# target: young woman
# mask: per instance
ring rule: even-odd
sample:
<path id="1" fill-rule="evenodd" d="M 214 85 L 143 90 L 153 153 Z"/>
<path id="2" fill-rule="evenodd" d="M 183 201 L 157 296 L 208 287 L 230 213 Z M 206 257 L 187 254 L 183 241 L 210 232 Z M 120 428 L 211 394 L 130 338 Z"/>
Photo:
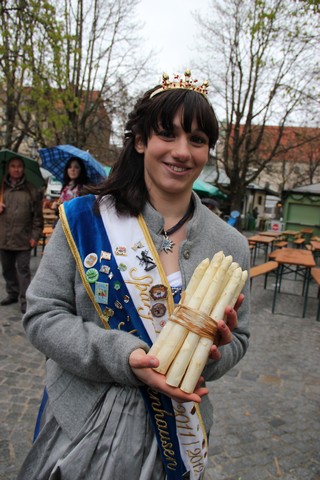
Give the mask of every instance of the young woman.
<path id="1" fill-rule="evenodd" d="M 218 324 L 221 344 L 212 346 L 209 360 L 193 393 L 189 394 L 166 384 L 165 377 L 154 370 L 160 362 L 147 352 L 171 313 L 181 291 L 185 288 L 194 270 L 201 261 L 221 250 L 227 255 L 231 254 L 244 270 L 249 268 L 249 253 L 246 239 L 207 209 L 192 190 L 193 183 L 208 160 L 209 150 L 214 147 L 218 137 L 218 124 L 213 110 L 206 97 L 205 86 L 196 87 L 187 71 L 185 80 L 164 78 L 163 84 L 148 91 L 137 103 L 127 122 L 124 145 L 118 161 L 103 184 L 90 190 L 91 194 L 73 200 L 60 207 L 60 220 L 28 292 L 28 310 L 23 322 L 28 338 L 47 357 L 47 374 L 44 411 L 38 423 L 37 438 L 20 472 L 19 479 L 126 479 L 130 480 L 199 479 L 203 474 L 207 458 L 207 437 L 213 422 L 213 410 L 204 381 L 219 379 L 242 358 L 248 347 L 249 290 L 247 285 L 234 308 L 226 307 L 226 324 L 221 320 Z"/>
<path id="2" fill-rule="evenodd" d="M 59 199 L 60 203 L 67 201 L 79 196 L 82 188 L 88 183 L 87 173 L 84 165 L 81 159 L 75 157 L 71 157 L 68 161 L 65 167 L 62 188 Z"/>
<path id="3" fill-rule="evenodd" d="M 58 209 L 59 205 L 74 198 L 79 196 L 84 186 L 88 184 L 88 179 L 84 163 L 83 164 L 82 160 L 76 157 L 71 157 L 66 164 L 64 170 L 63 178 L 62 187 L 58 201 L 53 203 L 51 207 L 53 209 Z"/>
<path id="4" fill-rule="evenodd" d="M 88 179 L 84 163 L 83 164 L 82 160 L 76 157 L 71 157 L 66 164 L 64 170 L 62 186 L 61 192 L 58 200 L 53 202 L 50 208 L 55 211 L 56 215 L 59 216 L 59 206 L 63 203 L 79 196 L 83 190 L 84 186 L 88 184 Z M 56 221 L 54 225 L 55 227 Z"/>

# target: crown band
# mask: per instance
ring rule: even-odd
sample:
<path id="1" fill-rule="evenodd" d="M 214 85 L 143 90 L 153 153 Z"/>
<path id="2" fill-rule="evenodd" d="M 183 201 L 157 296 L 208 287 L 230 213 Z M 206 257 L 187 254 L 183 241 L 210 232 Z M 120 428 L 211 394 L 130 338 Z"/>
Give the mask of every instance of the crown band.
<path id="1" fill-rule="evenodd" d="M 191 77 L 191 72 L 188 68 L 184 73 L 185 79 L 183 80 L 178 74 L 174 75 L 173 81 L 169 81 L 169 76 L 167 73 L 163 73 L 162 78 L 162 86 L 158 89 L 151 93 L 149 98 L 153 98 L 156 95 L 162 92 L 167 90 L 182 89 L 194 91 L 201 94 L 207 99 L 208 89 L 208 85 L 209 85 L 208 81 L 204 81 L 201 86 L 197 84 L 198 80 L 193 80 Z"/>

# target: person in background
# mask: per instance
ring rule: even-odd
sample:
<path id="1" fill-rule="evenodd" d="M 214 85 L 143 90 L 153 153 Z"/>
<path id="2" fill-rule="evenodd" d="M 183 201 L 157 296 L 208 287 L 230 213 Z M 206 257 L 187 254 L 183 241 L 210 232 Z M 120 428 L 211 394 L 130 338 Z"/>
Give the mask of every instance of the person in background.
<path id="1" fill-rule="evenodd" d="M 62 185 L 62 189 L 60 194 L 59 201 L 60 204 L 71 199 L 79 196 L 84 185 L 87 185 L 88 181 L 87 175 L 86 171 L 85 166 L 82 160 L 76 157 L 71 157 L 66 164 L 64 171 L 64 176 Z"/>
<path id="2" fill-rule="evenodd" d="M 258 218 L 259 212 L 258 208 L 257 206 L 253 209 L 252 214 L 255 220 Z"/>
<path id="3" fill-rule="evenodd" d="M 226 324 L 222 318 L 217 325 L 220 341 L 211 347 L 207 364 L 193 393 L 166 384 L 165 376 L 153 370 L 160 364 L 156 356 L 147 354 L 153 342 L 165 324 L 199 263 L 222 250 L 244 269 L 249 269 L 249 252 L 247 240 L 204 206 L 191 188 L 206 164 L 218 137 L 218 122 L 207 97 L 207 83 L 197 87 L 186 70 L 184 79 L 163 77 L 163 83 L 147 91 L 137 102 L 126 123 L 124 145 L 109 177 L 96 187 L 90 187 L 87 194 L 60 206 L 60 218 L 35 276 L 28 290 L 28 310 L 22 322 L 30 342 L 46 356 L 46 388 L 36 427 L 35 441 L 18 475 L 18 480 L 76 479 L 99 480 L 114 479 L 133 480 L 197 480 L 202 477 L 208 457 L 207 438 L 213 423 L 213 409 L 205 382 L 217 380 L 241 360 L 248 347 L 249 287 L 247 283 L 234 308 L 227 307 L 225 311 Z"/>
<path id="4" fill-rule="evenodd" d="M 222 212 L 221 211 L 219 208 L 219 203 L 214 199 L 207 197 L 201 199 L 201 202 L 209 208 L 209 210 L 210 210 L 220 217 Z"/>
<path id="5" fill-rule="evenodd" d="M 62 187 L 58 201 L 52 202 L 51 209 L 55 211 L 57 217 L 59 213 L 59 206 L 63 203 L 77 197 L 81 194 L 83 187 L 88 184 L 88 179 L 86 171 L 85 166 L 82 160 L 76 157 L 71 157 L 65 165 L 63 178 Z"/>
<path id="6" fill-rule="evenodd" d="M 257 206 L 253 209 L 252 214 L 254 221 L 254 229 L 255 229 L 257 225 L 256 225 L 259 214 L 259 210 Z"/>
<path id="7" fill-rule="evenodd" d="M 0 252 L 3 275 L 6 285 L 7 297 L 1 300 L 0 305 L 5 306 L 20 301 L 21 312 L 25 314 L 26 308 L 26 291 L 31 281 L 30 262 L 31 251 L 37 244 L 41 236 L 43 227 L 42 204 L 42 197 L 40 192 L 30 183 L 25 179 L 25 166 L 23 160 L 17 157 L 9 160 L 7 168 L 7 173 L 4 179 L 4 184 L 3 201 L 0 205 Z"/>

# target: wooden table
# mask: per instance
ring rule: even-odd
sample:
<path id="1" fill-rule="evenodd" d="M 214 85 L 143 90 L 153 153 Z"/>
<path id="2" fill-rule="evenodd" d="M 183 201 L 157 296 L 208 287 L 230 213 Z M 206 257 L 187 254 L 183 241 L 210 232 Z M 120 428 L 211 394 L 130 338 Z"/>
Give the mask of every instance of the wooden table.
<path id="1" fill-rule="evenodd" d="M 43 228 L 42 235 L 47 236 L 52 235 L 53 231 L 53 227 L 51 226 L 46 226 Z"/>
<path id="2" fill-rule="evenodd" d="M 303 234 L 310 234 L 310 236 L 313 232 L 313 229 L 311 228 L 305 228 L 299 231 Z"/>
<path id="3" fill-rule="evenodd" d="M 282 233 L 287 241 L 293 245 L 293 242 L 301 235 L 300 231 L 292 230 L 286 230 L 282 232 Z"/>
<path id="4" fill-rule="evenodd" d="M 320 241 L 312 240 L 311 239 L 310 243 L 314 249 L 315 250 L 320 250 Z"/>
<path id="5" fill-rule="evenodd" d="M 48 226 L 44 226 L 40 240 L 39 244 L 38 245 L 41 245 L 42 249 L 42 253 L 48 240 L 51 236 L 53 232 L 53 228 L 54 227 L 46 225 Z M 37 254 L 37 246 L 34 249 L 34 256 L 38 255 Z"/>
<path id="6" fill-rule="evenodd" d="M 42 212 L 43 214 L 44 225 L 47 226 L 51 226 L 55 224 L 58 218 L 58 216 L 55 210 L 53 210 L 50 208 L 43 208 Z"/>
<path id="7" fill-rule="evenodd" d="M 298 236 L 300 235 L 300 233 L 299 231 L 291 230 L 286 230 L 281 233 L 286 237 L 287 240 L 294 239 Z"/>
<path id="8" fill-rule="evenodd" d="M 311 268 L 311 275 L 313 279 L 318 287 L 318 306 L 317 310 L 316 319 L 318 321 L 320 321 L 320 280 L 320 268 L 315 267 L 317 268 Z"/>
<path id="9" fill-rule="evenodd" d="M 48 240 L 51 236 L 53 233 L 53 226 L 45 226 L 43 229 L 42 233 L 42 237 L 44 242 L 43 243 L 43 250 Z"/>
<path id="10" fill-rule="evenodd" d="M 277 295 L 280 291 L 282 278 L 285 272 L 285 268 L 288 271 L 293 271 L 291 267 L 297 267 L 295 273 L 303 276 L 303 293 L 304 297 L 302 318 L 303 317 L 304 319 L 306 311 L 311 268 L 315 267 L 316 265 L 312 252 L 293 248 L 282 248 L 284 249 L 275 250 L 272 255 L 273 259 L 278 262 L 279 266 L 276 273 L 276 279 L 273 298 L 272 313 L 274 313 L 276 303 Z"/>
<path id="11" fill-rule="evenodd" d="M 281 233 L 288 236 L 295 236 L 299 234 L 301 232 L 294 230 L 286 230 Z"/>
<path id="12" fill-rule="evenodd" d="M 301 230 L 300 231 L 300 232 L 305 240 L 307 241 L 305 242 L 309 242 L 313 233 L 313 228 L 312 228 L 307 227 Z"/>
<path id="13" fill-rule="evenodd" d="M 264 248 L 265 252 L 265 262 L 267 262 L 268 258 L 268 253 L 269 245 L 273 246 L 272 245 L 273 241 L 274 242 L 275 238 L 273 236 L 261 235 L 256 235 L 249 237 L 248 236 L 248 240 L 249 244 L 255 244 L 256 248 L 258 248 L 261 246 Z M 253 266 L 255 264 L 256 254 L 256 249 L 255 249 L 253 262 Z"/>
<path id="14" fill-rule="evenodd" d="M 314 240 L 310 240 L 310 243 L 313 248 L 313 253 L 315 258 L 318 260 L 320 255 L 320 241 Z"/>
<path id="15" fill-rule="evenodd" d="M 260 235 L 272 237 L 276 238 L 282 236 L 283 234 L 283 232 L 277 231 L 278 232 L 274 231 L 264 231 L 266 232 L 261 232 Z"/>

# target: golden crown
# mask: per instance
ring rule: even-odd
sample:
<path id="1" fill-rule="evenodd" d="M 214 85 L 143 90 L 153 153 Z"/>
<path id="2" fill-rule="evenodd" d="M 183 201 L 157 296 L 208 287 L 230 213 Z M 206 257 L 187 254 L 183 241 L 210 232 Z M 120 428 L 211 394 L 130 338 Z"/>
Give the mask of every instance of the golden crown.
<path id="1" fill-rule="evenodd" d="M 201 94 L 207 99 L 209 81 L 205 81 L 200 85 L 198 84 L 198 80 L 191 78 L 191 72 L 188 68 L 184 73 L 184 80 L 179 74 L 175 74 L 171 82 L 167 73 L 163 73 L 162 78 L 162 86 L 158 89 L 151 93 L 150 98 L 151 98 L 160 93 L 167 90 L 174 89 L 182 89 L 191 90 L 197 92 Z"/>

